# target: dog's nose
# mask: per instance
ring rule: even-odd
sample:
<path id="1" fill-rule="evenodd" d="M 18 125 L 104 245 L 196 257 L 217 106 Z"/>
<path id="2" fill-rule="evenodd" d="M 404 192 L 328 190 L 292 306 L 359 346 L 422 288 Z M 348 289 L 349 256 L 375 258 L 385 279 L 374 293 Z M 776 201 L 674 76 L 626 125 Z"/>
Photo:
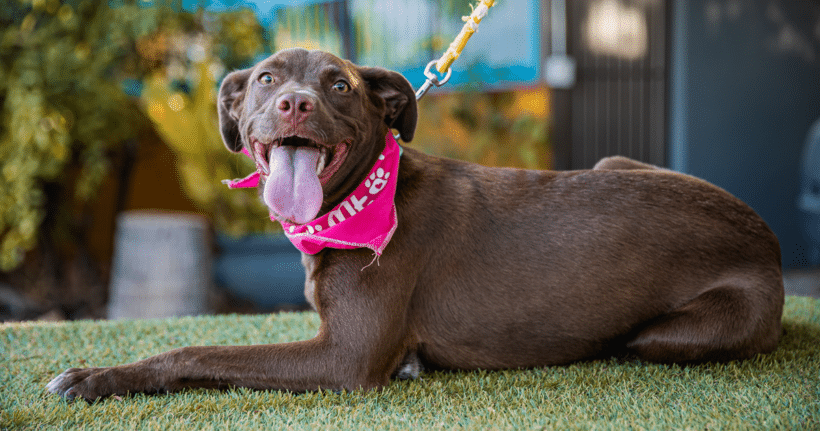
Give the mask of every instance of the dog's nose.
<path id="1" fill-rule="evenodd" d="M 310 96 L 297 93 L 288 93 L 277 98 L 277 108 L 280 114 L 280 118 L 284 121 L 290 122 L 294 124 L 298 124 L 305 121 L 315 109 L 315 101 Z"/>

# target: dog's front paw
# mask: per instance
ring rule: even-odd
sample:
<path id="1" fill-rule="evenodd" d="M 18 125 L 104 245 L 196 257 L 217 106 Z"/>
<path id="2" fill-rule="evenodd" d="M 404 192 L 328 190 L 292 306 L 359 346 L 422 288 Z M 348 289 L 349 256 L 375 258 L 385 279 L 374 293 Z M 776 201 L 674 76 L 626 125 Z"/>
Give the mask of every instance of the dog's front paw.
<path id="1" fill-rule="evenodd" d="M 66 398 L 71 399 L 79 397 L 87 401 L 93 401 L 117 393 L 116 388 L 113 388 L 114 380 L 110 377 L 113 373 L 111 368 L 72 368 L 65 371 L 56 377 L 47 384 L 46 388 L 49 392 L 57 394 Z"/>

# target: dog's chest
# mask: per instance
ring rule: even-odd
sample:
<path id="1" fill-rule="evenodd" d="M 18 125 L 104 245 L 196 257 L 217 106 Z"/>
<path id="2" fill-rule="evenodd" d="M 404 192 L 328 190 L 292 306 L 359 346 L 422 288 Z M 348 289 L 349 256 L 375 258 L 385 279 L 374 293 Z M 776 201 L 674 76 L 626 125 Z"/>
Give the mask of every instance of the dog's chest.
<path id="1" fill-rule="evenodd" d="M 314 310 L 317 310 L 315 294 L 316 287 L 316 283 L 314 276 L 317 265 L 317 260 L 314 256 L 304 253 L 302 253 L 301 261 L 305 269 L 305 275 L 306 275 L 304 292 L 306 300 Z"/>

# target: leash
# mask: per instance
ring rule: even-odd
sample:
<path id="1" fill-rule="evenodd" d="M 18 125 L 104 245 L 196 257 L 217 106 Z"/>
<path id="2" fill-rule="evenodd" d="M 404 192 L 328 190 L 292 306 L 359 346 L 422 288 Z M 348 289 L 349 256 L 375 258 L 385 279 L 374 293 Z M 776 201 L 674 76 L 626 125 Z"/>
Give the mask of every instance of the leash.
<path id="1" fill-rule="evenodd" d="M 433 86 L 440 87 L 446 84 L 449 80 L 452 74 L 451 64 L 459 57 L 471 36 L 476 32 L 481 21 L 487 14 L 490 8 L 495 5 L 496 0 L 480 0 L 477 6 L 470 5 L 472 9 L 472 14 L 461 18 L 465 23 L 460 32 L 441 57 L 428 63 L 424 71 L 426 79 L 425 83 L 416 91 L 415 96 L 417 101 L 421 99 Z M 444 75 L 441 77 L 432 71 L 434 65 L 439 74 Z M 395 135 L 395 139 L 399 139 L 398 135 Z"/>

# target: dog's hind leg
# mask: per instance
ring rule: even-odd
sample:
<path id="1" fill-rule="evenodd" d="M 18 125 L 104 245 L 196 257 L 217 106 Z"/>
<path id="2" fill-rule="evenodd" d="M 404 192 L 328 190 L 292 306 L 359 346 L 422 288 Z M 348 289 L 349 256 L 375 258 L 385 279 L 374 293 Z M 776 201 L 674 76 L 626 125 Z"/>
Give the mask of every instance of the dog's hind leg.
<path id="1" fill-rule="evenodd" d="M 666 363 L 695 363 L 713 361 L 724 361 L 749 358 L 758 353 L 768 353 L 775 349 L 781 333 L 780 319 L 783 301 L 781 280 L 778 287 L 775 279 L 773 287 L 755 290 L 728 283 L 721 284 L 702 293 L 687 303 L 652 321 L 626 344 L 628 351 L 646 361 Z"/>
<path id="2" fill-rule="evenodd" d="M 638 169 L 649 170 L 666 170 L 657 166 L 641 162 L 622 156 L 609 156 L 611 157 L 606 157 L 597 162 L 593 168 L 593 170 L 634 170 Z"/>

